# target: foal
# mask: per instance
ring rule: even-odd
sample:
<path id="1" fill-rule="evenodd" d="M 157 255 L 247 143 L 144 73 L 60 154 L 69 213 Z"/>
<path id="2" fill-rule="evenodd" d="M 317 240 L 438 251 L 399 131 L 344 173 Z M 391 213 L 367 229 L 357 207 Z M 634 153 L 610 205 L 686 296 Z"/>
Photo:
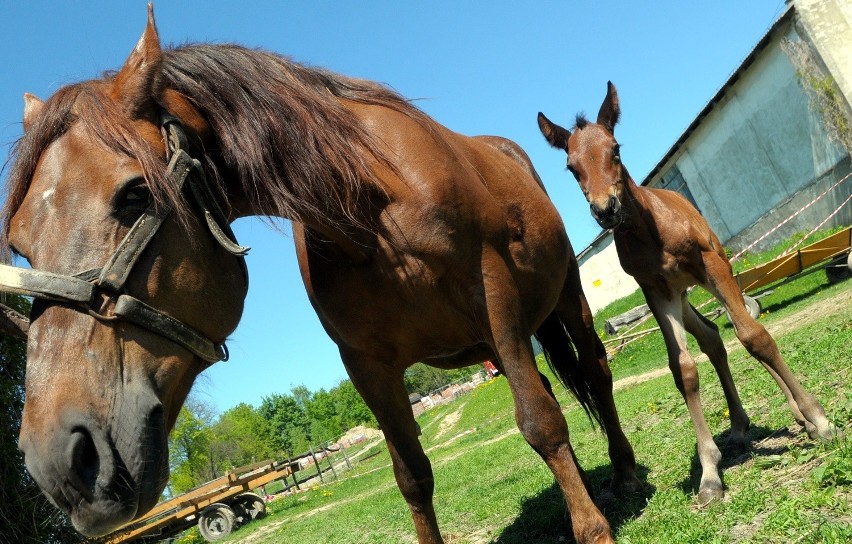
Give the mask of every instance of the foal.
<path id="1" fill-rule="evenodd" d="M 717 327 L 688 303 L 687 288 L 697 284 L 711 292 L 727 309 L 739 340 L 753 357 L 761 362 L 785 394 L 796 421 L 805 427 L 812 438 L 831 438 L 834 433 L 821 405 L 797 380 L 784 362 L 773 338 L 748 312 L 721 243 L 702 216 L 684 197 L 673 191 L 637 186 L 621 162 L 618 143 L 612 135 L 620 114 L 616 88 L 608 81 L 608 91 L 595 124 L 578 115 L 573 133 L 553 123 L 541 113 L 537 114 L 540 130 L 552 147 L 567 151 L 567 167 L 577 180 L 590 206 L 593 217 L 603 228 L 612 229 L 620 265 L 638 282 L 664 336 L 671 370 L 678 388 L 685 400 L 697 434 L 697 449 L 702 468 L 698 500 L 701 505 L 724 495 L 718 468 L 721 454 L 711 435 L 702 411 L 696 364 L 687 351 L 686 331 L 695 337 L 701 349 L 709 358 L 721 382 L 731 417 L 730 443 L 737 448 L 744 448 L 749 419 L 742 406 L 728 366 L 727 355 Z"/>

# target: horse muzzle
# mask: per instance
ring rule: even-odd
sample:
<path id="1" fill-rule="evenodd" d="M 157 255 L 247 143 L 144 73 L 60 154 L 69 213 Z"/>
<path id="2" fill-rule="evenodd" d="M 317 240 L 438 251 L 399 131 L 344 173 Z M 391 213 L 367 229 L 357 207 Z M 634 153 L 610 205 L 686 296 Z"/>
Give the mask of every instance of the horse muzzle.
<path id="1" fill-rule="evenodd" d="M 622 207 L 618 198 L 610 194 L 604 203 L 600 204 L 596 202 L 590 202 L 590 208 L 592 216 L 601 227 L 605 229 L 611 229 L 619 225 L 623 219 Z"/>
<path id="2" fill-rule="evenodd" d="M 168 478 L 167 458 L 160 453 L 166 451 L 166 430 L 162 407 L 156 406 L 148 408 L 137 423 L 116 421 L 112 429 L 106 429 L 91 417 L 73 409 L 64 413 L 54 433 L 29 433 L 23 426 L 18 446 L 24 454 L 27 467 L 32 476 L 54 505 L 68 514 L 75 528 L 86 536 L 94 537 L 106 534 L 146 512 L 156 504 Z"/>

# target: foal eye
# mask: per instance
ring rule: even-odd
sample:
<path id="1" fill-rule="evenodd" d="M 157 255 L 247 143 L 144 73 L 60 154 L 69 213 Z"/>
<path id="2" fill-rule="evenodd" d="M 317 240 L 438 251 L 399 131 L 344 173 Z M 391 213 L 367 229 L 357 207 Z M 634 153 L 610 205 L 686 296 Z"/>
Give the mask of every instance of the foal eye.
<path id="1" fill-rule="evenodd" d="M 620 154 L 620 146 L 619 144 L 615 144 L 612 153 L 613 153 L 612 160 L 614 163 L 618 163 L 621 161 Z"/>

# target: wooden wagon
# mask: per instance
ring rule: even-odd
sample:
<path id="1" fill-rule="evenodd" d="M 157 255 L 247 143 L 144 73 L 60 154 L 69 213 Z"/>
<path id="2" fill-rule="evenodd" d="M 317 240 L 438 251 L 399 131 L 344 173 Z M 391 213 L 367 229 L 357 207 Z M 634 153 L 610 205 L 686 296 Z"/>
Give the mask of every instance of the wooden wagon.
<path id="1" fill-rule="evenodd" d="M 160 503 L 144 516 L 124 526 L 103 539 L 104 544 L 116 544 L 126 542 L 152 542 L 165 540 L 196 524 L 206 541 L 215 541 L 226 537 L 238 526 L 263 516 L 266 510 L 264 499 L 251 491 L 273 481 L 286 478 L 299 469 L 298 463 L 267 460 L 231 470 L 224 475 L 183 494 Z"/>
<path id="2" fill-rule="evenodd" d="M 836 281 L 848 276 L 852 268 L 852 255 L 849 250 L 852 245 L 852 227 L 848 227 L 826 238 L 808 245 L 792 253 L 779 257 L 768 262 L 751 268 L 735 275 L 741 291 L 745 294 L 746 304 L 753 317 L 757 318 L 762 310 L 758 298 L 771 293 L 773 288 L 824 268 L 830 281 Z M 763 289 L 771 285 L 771 289 Z"/>

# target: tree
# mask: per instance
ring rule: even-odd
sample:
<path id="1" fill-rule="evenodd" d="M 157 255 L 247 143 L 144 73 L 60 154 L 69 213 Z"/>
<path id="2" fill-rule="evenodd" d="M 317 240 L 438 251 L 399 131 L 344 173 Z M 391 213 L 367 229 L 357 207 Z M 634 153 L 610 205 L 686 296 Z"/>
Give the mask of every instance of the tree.
<path id="1" fill-rule="evenodd" d="M 4 424 L 0 428 L 0 505 L 0 540 L 25 544 L 64 543 L 82 542 L 82 538 L 73 528 L 68 518 L 48 502 L 25 468 L 23 457 L 16 447 L 24 403 L 24 384 L 26 361 L 26 343 L 21 340 L 0 334 L 0 417 Z M 2 301 L 24 315 L 29 315 L 29 302 L 22 297 L 8 296 Z"/>
<path id="2" fill-rule="evenodd" d="M 448 385 L 462 380 L 467 378 L 475 372 L 474 367 L 475 365 L 452 370 L 445 370 L 432 367 L 422 363 L 416 363 L 407 369 L 404 376 L 406 389 L 410 393 L 417 393 L 424 395 Z"/>
<path id="3" fill-rule="evenodd" d="M 309 427 L 304 408 L 292 395 L 280 394 L 273 394 L 262 399 L 259 411 L 268 424 L 268 441 L 273 450 L 280 455 L 287 453 L 294 455 L 305 451 L 303 442 L 307 442 Z"/>
<path id="4" fill-rule="evenodd" d="M 169 439 L 169 461 L 171 473 L 170 482 L 171 490 L 174 495 L 183 493 L 216 477 L 220 473 L 210 447 L 213 440 L 212 427 L 210 421 L 209 408 L 190 398 L 181 409 Z"/>
<path id="5" fill-rule="evenodd" d="M 340 382 L 332 391 L 334 394 L 336 405 L 336 411 L 338 415 L 340 427 L 344 432 L 347 430 L 359 425 L 363 425 L 376 428 L 378 424 L 375 417 L 361 397 L 350 380 L 346 379 Z"/>
<path id="6" fill-rule="evenodd" d="M 270 426 L 259 410 L 246 403 L 241 403 L 222 414 L 212 428 L 213 441 L 210 448 L 217 453 L 217 457 L 224 465 L 224 469 L 228 469 L 241 466 L 268 458 L 273 457 L 272 449 L 268 438 L 270 431 Z"/>

